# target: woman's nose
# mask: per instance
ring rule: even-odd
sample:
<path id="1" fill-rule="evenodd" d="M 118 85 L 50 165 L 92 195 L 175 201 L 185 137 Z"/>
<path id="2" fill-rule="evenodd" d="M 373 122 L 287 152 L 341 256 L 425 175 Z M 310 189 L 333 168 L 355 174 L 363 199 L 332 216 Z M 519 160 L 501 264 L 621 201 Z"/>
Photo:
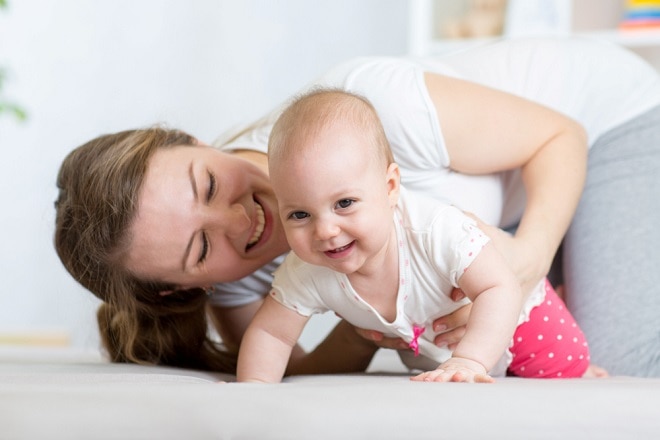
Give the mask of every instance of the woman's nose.
<path id="1" fill-rule="evenodd" d="M 234 238 L 241 237 L 250 227 L 251 221 L 243 205 L 236 203 L 219 212 L 217 211 L 213 211 L 209 213 L 210 218 L 209 222 L 213 229 L 221 229 L 227 237 Z"/>

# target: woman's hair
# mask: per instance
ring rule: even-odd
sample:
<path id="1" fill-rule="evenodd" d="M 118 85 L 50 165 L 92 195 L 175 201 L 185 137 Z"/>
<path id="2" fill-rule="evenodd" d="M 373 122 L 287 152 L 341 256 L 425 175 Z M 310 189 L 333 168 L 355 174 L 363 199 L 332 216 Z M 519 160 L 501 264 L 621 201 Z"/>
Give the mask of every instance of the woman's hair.
<path id="1" fill-rule="evenodd" d="M 235 357 L 228 354 L 209 338 L 206 310 L 207 296 L 203 289 L 195 288 L 163 296 L 159 293 L 166 290 L 175 290 L 176 286 L 154 280 L 140 279 L 126 269 L 124 261 L 131 242 L 130 227 L 136 214 L 139 193 L 150 158 L 158 148 L 197 144 L 196 139 L 184 132 L 156 127 L 100 136 L 73 150 L 63 161 L 57 179 L 59 195 L 55 203 L 56 213 L 55 247 L 64 266 L 77 281 L 103 301 L 97 313 L 98 324 L 103 344 L 113 362 L 156 364 L 229 372 L 235 372 Z"/>

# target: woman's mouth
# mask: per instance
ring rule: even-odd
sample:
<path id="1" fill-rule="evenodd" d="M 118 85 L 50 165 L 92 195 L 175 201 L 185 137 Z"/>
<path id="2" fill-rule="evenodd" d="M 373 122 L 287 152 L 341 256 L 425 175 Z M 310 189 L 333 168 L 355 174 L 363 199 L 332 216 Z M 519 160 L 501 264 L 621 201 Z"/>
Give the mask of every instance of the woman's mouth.
<path id="1" fill-rule="evenodd" d="M 255 208 L 256 226 L 254 230 L 252 235 L 248 241 L 246 248 L 246 252 L 248 250 L 257 244 L 261 238 L 265 228 L 265 214 L 263 208 L 260 204 L 255 201 Z"/>

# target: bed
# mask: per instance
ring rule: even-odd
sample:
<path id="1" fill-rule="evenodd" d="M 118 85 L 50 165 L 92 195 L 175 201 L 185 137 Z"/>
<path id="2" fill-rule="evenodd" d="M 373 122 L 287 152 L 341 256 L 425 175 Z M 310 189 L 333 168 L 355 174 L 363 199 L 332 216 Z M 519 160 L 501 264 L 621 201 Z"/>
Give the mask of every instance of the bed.
<path id="1" fill-rule="evenodd" d="M 99 354 L 80 352 L 70 349 L 0 347 L 0 439 L 377 439 L 470 439 L 493 438 L 520 439 L 660 439 L 660 379 L 613 377 L 605 379 L 567 379 L 543 380 L 503 378 L 492 384 L 444 384 L 411 382 L 394 352 L 381 350 L 365 374 L 304 376 L 288 377 L 282 385 L 236 384 L 233 376 L 181 369 L 108 363 Z"/>

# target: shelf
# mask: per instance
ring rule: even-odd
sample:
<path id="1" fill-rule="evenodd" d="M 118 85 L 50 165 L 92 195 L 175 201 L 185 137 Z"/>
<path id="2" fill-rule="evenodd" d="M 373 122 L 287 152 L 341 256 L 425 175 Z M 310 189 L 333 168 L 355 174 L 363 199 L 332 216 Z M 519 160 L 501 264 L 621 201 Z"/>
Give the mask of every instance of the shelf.
<path id="1" fill-rule="evenodd" d="M 646 30 L 623 31 L 615 29 L 610 30 L 595 31 L 583 32 L 576 32 L 576 35 L 582 35 L 604 39 L 631 48 L 654 47 L 660 47 L 660 29 Z"/>
<path id="2" fill-rule="evenodd" d="M 584 32 L 574 32 L 573 35 L 581 36 L 609 41 L 619 45 L 633 49 L 644 48 L 656 48 L 660 50 L 660 30 L 628 31 L 613 30 L 592 31 Z M 430 39 L 425 42 L 425 46 L 419 49 L 417 55 L 435 55 L 463 49 L 467 48 L 471 46 L 476 46 L 503 38 L 503 37 L 483 38 L 455 39 Z"/>
<path id="3" fill-rule="evenodd" d="M 441 27 L 448 18 L 455 18 L 457 4 L 467 5 L 467 0 L 410 0 L 409 33 L 409 53 L 413 56 L 435 55 L 463 49 L 505 37 L 519 37 L 535 35 L 577 35 L 606 40 L 644 54 L 645 57 L 651 58 L 658 67 L 660 48 L 660 28 L 656 29 L 622 30 L 618 28 L 623 12 L 623 0 L 553 0 L 555 9 L 550 8 L 550 0 L 519 0 L 518 8 L 507 10 L 503 34 L 495 37 L 447 38 Z"/>

